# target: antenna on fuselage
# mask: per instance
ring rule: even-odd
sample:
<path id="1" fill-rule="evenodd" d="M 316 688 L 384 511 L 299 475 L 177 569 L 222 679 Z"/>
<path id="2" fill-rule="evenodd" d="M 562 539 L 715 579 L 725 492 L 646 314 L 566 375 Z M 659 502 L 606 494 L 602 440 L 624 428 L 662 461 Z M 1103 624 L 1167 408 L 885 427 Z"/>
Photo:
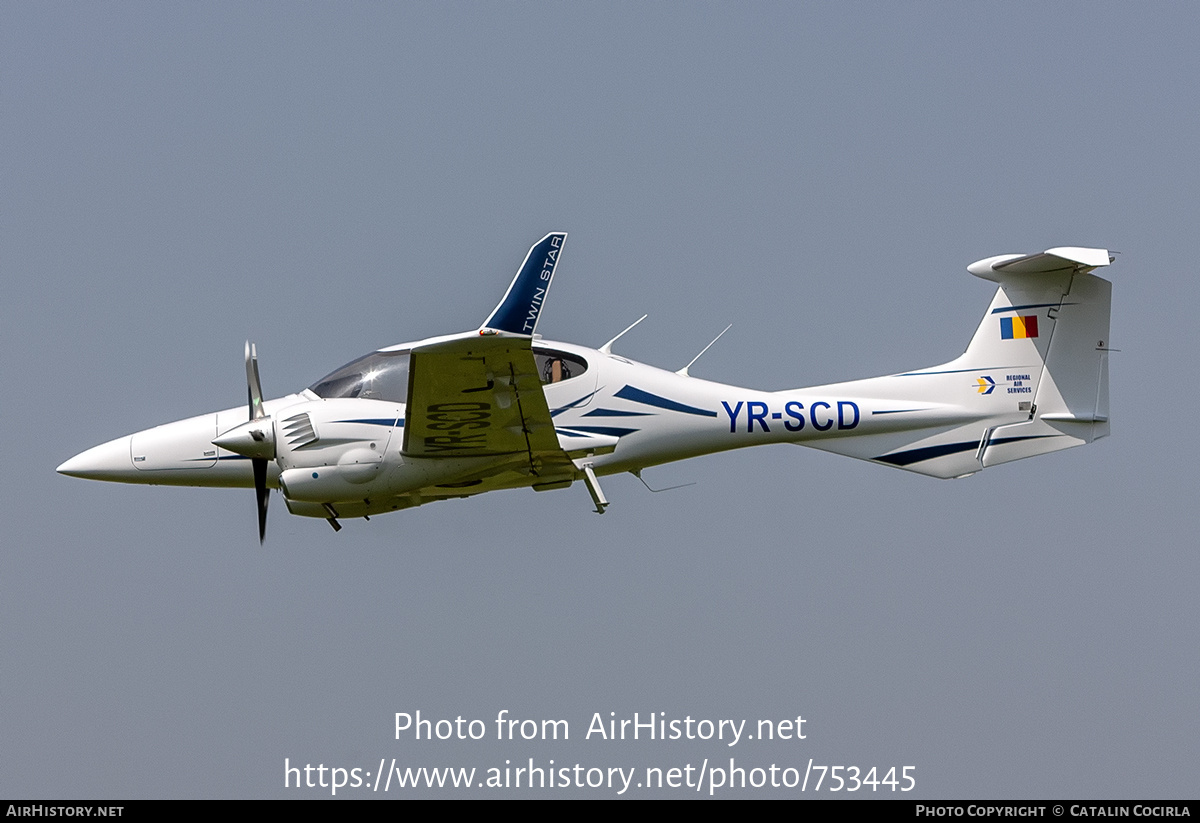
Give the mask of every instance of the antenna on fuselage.
<path id="1" fill-rule="evenodd" d="M 694 482 L 686 483 L 672 486 L 660 489 L 655 489 L 649 486 L 642 476 L 641 469 L 637 469 L 631 471 L 651 493 L 658 493 L 683 488 L 697 484 Z"/>
<path id="2" fill-rule="evenodd" d="M 625 334 L 631 330 L 648 316 L 648 314 L 644 314 L 644 315 L 617 335 L 601 347 L 600 347 L 599 351 L 605 354 L 611 354 L 612 345 Z"/>
<path id="3" fill-rule="evenodd" d="M 675 373 L 683 376 L 690 376 L 688 369 L 732 327 L 732 322 L 706 346 L 686 365 Z"/>

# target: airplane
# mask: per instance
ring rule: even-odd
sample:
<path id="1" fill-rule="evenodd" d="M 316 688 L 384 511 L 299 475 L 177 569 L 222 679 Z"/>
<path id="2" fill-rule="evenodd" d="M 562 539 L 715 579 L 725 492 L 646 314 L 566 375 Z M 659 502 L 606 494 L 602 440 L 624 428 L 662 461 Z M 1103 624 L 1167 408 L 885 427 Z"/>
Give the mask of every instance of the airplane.
<path id="1" fill-rule="evenodd" d="M 1109 434 L 1108 362 L 1111 283 L 1091 273 L 1115 260 L 1104 248 L 1058 247 L 1040 253 L 995 255 L 969 265 L 968 272 L 999 285 L 964 354 L 944 364 L 886 376 L 783 391 L 758 391 L 692 377 L 687 366 L 673 373 L 615 355 L 613 345 L 637 322 L 597 349 L 542 339 L 536 329 L 567 235 L 552 231 L 532 246 L 495 310 L 474 330 L 385 347 L 352 361 L 296 393 L 264 401 L 255 344 L 245 343 L 248 405 L 185 419 L 121 437 L 80 453 L 56 468 L 63 475 L 122 483 L 255 488 L 260 542 L 264 540 L 270 490 L 279 489 L 291 514 L 325 519 L 338 532 L 342 518 L 363 518 L 443 500 L 526 486 L 542 492 L 584 482 L 598 514 L 609 507 L 599 478 L 697 456 L 752 445 L 792 443 L 939 478 L 961 478 L 995 465 L 1093 442 Z"/>

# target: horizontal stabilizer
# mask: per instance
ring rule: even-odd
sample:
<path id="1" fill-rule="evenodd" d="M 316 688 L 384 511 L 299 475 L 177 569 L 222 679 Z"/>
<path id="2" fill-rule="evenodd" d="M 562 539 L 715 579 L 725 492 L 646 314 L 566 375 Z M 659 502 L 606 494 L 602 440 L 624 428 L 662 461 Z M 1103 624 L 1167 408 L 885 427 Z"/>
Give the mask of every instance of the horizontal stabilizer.
<path id="1" fill-rule="evenodd" d="M 976 262 L 967 267 L 969 272 L 984 279 L 999 282 L 1014 276 L 1038 274 L 1088 272 L 1097 267 L 1107 266 L 1114 259 L 1107 250 L 1078 247 L 1057 247 L 1041 253 L 1026 255 L 1009 254 L 990 257 Z"/>

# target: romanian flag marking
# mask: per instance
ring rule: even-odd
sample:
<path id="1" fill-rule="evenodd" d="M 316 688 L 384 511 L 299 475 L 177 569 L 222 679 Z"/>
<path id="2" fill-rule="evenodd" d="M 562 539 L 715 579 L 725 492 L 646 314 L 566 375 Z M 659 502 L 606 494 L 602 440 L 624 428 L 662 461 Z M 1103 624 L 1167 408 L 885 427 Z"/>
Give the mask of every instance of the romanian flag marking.
<path id="1" fill-rule="evenodd" d="M 1000 319 L 1001 338 L 1005 340 L 1014 339 L 1038 338 L 1038 318 L 1036 314 L 1027 316 L 1005 317 Z"/>

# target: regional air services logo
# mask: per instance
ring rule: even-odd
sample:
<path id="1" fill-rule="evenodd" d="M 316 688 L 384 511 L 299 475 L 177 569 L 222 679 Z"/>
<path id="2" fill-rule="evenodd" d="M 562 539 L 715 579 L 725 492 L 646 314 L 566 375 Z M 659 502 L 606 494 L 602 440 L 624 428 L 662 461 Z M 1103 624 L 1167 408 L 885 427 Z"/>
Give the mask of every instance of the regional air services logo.
<path id="1" fill-rule="evenodd" d="M 990 375 L 977 376 L 975 386 L 979 395 L 992 395 L 998 386 L 1004 388 L 1004 393 L 1011 394 L 1031 394 L 1033 390 L 1033 382 L 1030 374 L 1026 373 L 1003 375 L 1003 380 L 998 382 Z"/>

